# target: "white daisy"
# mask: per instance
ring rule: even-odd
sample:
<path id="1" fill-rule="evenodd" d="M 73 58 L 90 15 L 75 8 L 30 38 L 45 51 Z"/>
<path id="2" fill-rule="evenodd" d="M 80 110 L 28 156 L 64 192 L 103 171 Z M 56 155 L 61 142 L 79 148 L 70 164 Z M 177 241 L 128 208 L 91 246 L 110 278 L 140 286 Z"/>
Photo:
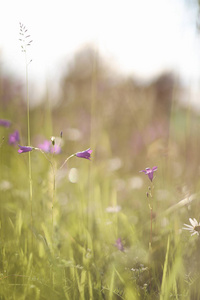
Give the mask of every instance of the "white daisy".
<path id="1" fill-rule="evenodd" d="M 182 229 L 187 230 L 189 230 L 191 234 L 191 236 L 195 235 L 195 234 L 199 235 L 200 233 L 200 221 L 199 224 L 195 218 L 191 219 L 190 217 L 189 220 L 191 224 L 192 225 L 184 224 L 185 227 L 186 225 L 186 228 L 182 228 Z"/>

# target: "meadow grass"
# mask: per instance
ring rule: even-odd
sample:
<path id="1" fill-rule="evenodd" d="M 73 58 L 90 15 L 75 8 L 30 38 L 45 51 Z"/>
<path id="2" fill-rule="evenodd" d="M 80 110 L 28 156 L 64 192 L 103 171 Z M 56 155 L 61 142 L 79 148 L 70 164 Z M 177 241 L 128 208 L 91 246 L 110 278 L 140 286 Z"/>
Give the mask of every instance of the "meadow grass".
<path id="1" fill-rule="evenodd" d="M 63 102 L 51 110 L 43 104 L 29 111 L 32 137 L 30 146 L 38 147 L 38 134 L 48 139 L 52 147 L 50 137 L 63 131 L 60 154 L 50 150 L 46 153 L 35 150 L 31 151 L 32 208 L 30 213 L 30 153 L 17 154 L 18 146 L 8 144 L 10 133 L 18 126 L 20 133 L 20 143 L 26 141 L 26 109 L 13 102 L 5 104 L 1 98 L 1 119 L 9 119 L 13 122 L 10 128 L 0 127 L 0 299 L 53 299 L 67 299 L 72 300 L 83 299 L 137 299 L 200 299 L 199 276 L 199 255 L 200 240 L 198 235 L 190 236 L 190 232 L 182 230 L 183 224 L 189 224 L 188 218 L 199 218 L 199 141 L 199 115 L 191 110 L 183 108 L 177 103 L 175 93 L 168 117 L 161 110 L 159 116 L 155 116 L 155 99 L 150 89 L 147 93 L 137 90 L 135 95 L 130 87 L 120 82 L 109 92 L 107 87 L 99 92 L 98 85 L 100 78 L 96 57 L 94 57 L 91 76 L 85 82 L 76 75 L 67 78 L 74 87 L 76 96 L 73 101 Z M 91 160 L 73 156 L 63 165 L 68 157 L 89 147 L 93 149 Z M 152 183 L 146 174 L 138 172 L 153 165 L 158 167 Z M 74 128 L 81 134 L 81 138 L 71 139 L 68 130 Z M 164 128 L 156 135 L 165 116 L 167 120 Z M 124 95 L 123 109 L 117 95 Z M 138 135 L 144 139 L 142 144 L 138 142 Z M 85 98 L 85 90 L 89 97 Z M 114 101 L 108 102 L 108 97 Z"/>

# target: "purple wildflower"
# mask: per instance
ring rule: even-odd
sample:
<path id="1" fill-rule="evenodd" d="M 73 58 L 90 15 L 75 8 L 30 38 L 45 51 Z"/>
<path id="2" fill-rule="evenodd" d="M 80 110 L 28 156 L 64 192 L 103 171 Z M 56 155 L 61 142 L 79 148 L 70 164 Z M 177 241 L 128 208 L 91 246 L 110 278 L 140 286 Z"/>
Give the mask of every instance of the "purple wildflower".
<path id="1" fill-rule="evenodd" d="M 142 172 L 144 172 L 147 176 L 148 174 L 148 176 L 151 182 L 153 179 L 153 174 L 158 168 L 159 167 L 155 166 L 151 169 L 152 168 L 147 168 L 144 170 L 139 171 Z"/>
<path id="2" fill-rule="evenodd" d="M 18 153 L 23 153 L 32 151 L 34 148 L 32 147 L 26 146 L 22 146 L 18 145 L 20 149 L 19 148 Z"/>
<path id="3" fill-rule="evenodd" d="M 123 252 L 124 251 L 124 247 L 122 243 L 121 238 L 118 238 L 115 243 L 115 245 L 118 249 L 119 250 Z"/>
<path id="4" fill-rule="evenodd" d="M 19 132 L 16 130 L 15 132 L 9 135 L 9 144 L 12 145 L 16 145 L 19 141 L 20 140 L 19 136 Z"/>
<path id="5" fill-rule="evenodd" d="M 6 127 L 10 127 L 11 123 L 10 121 L 2 119 L 0 119 L 0 126 Z"/>
<path id="6" fill-rule="evenodd" d="M 54 146 L 52 146 L 52 142 L 47 140 L 46 139 L 43 143 L 38 145 L 38 149 L 39 148 L 43 151 L 47 153 L 52 153 L 59 154 L 61 151 L 61 147 L 58 145 L 54 144 Z"/>
<path id="7" fill-rule="evenodd" d="M 81 158 L 84 158 L 90 160 L 91 155 L 92 151 L 89 147 L 87 150 L 80 152 L 78 152 L 74 155 Z"/>
<path id="8" fill-rule="evenodd" d="M 51 151 L 50 150 L 51 142 L 47 140 L 44 141 L 44 142 L 38 145 L 38 149 L 39 148 L 43 151 L 47 153 Z"/>

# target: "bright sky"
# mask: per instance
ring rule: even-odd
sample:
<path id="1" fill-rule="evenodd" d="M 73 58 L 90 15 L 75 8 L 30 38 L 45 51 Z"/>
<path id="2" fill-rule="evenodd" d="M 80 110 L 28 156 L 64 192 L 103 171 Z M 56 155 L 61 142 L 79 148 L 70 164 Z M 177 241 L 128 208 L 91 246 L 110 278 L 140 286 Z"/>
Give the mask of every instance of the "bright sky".
<path id="1" fill-rule="evenodd" d="M 19 22 L 23 23 L 27 28 L 33 42 L 27 53 L 32 61 L 29 68 L 29 78 L 37 83 L 40 89 L 44 89 L 46 79 L 51 80 L 58 83 L 63 66 L 83 44 L 91 43 L 95 44 L 98 50 L 118 68 L 125 72 L 131 73 L 145 79 L 164 70 L 175 70 L 179 72 L 189 81 L 200 79 L 200 38 L 195 30 L 195 14 L 191 7 L 186 6 L 185 1 L 177 0 L 61 0 L 54 1 L 47 0 L 7 0 L 1 5 L 0 16 L 0 44 L 1 64 L 4 68 L 17 75 L 24 76 L 24 57 L 20 50 L 19 33 Z"/>

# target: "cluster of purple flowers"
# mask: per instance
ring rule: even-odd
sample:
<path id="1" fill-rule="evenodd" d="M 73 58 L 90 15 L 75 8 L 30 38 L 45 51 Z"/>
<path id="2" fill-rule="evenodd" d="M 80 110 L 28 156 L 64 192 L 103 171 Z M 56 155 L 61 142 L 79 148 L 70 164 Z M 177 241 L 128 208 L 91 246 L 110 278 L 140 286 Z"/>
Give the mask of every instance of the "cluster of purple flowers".
<path id="1" fill-rule="evenodd" d="M 9 137 L 8 141 L 10 145 L 16 146 L 18 143 L 19 148 L 18 153 L 24 153 L 29 152 L 35 149 L 40 150 L 41 150 L 46 153 L 52 153 L 57 154 L 61 153 L 61 146 L 55 143 L 55 139 L 48 140 L 44 140 L 44 142 L 38 145 L 38 148 L 33 147 L 29 146 L 23 146 L 19 145 L 20 139 L 19 132 L 20 131 L 16 130 L 10 134 Z M 89 147 L 87 150 L 75 153 L 74 156 L 76 156 L 80 158 L 84 158 L 90 160 L 92 151 Z M 11 125 L 11 121 L 3 119 L 0 119 L 0 126 L 2 126 L 6 128 L 9 128 Z"/>
<path id="2" fill-rule="evenodd" d="M 37 148 L 29 146 L 25 146 L 17 145 L 19 146 L 18 153 L 24 153 L 29 152 L 35 149 L 36 150 L 40 150 L 46 153 L 50 153 L 57 154 L 61 153 L 61 146 L 55 143 L 55 137 L 52 137 L 51 140 L 44 140 L 43 143 L 40 143 Z M 16 129 L 14 132 L 9 135 L 9 144 L 12 145 L 16 146 L 19 142 L 20 140 L 19 133 Z M 90 160 L 92 151 L 89 147 L 88 149 L 74 154 L 70 157 L 74 156 Z M 150 168 L 146 168 L 145 170 L 141 170 L 140 172 L 144 172 L 149 178 L 151 182 L 153 181 L 153 177 L 154 173 L 158 169 L 155 165 L 152 169 Z M 124 251 L 124 247 L 121 238 L 118 238 L 115 243 L 115 245 L 118 249 L 119 250 L 123 252 Z M 10 127 L 11 123 L 10 121 L 6 120 L 0 119 L 0 126 L 6 127 L 6 128 Z"/>
<path id="3" fill-rule="evenodd" d="M 39 145 L 39 148 L 32 147 L 28 146 L 22 146 L 18 145 L 19 147 L 18 153 L 24 153 L 29 152 L 35 149 L 37 150 L 41 150 L 48 153 L 60 153 L 61 149 L 60 146 L 56 145 L 52 146 L 46 143 L 47 141 L 43 142 L 45 143 Z M 87 150 L 80 152 L 75 153 L 74 156 L 76 156 L 80 158 L 84 158 L 90 160 L 92 151 L 89 147 Z"/>
<path id="4" fill-rule="evenodd" d="M 15 146 L 19 143 L 20 139 L 19 133 L 18 130 L 16 130 L 10 134 L 8 139 L 8 143 L 11 145 Z M 11 122 L 9 120 L 1 119 L 0 120 L 0 126 L 7 128 L 9 128 L 11 126 Z"/>

